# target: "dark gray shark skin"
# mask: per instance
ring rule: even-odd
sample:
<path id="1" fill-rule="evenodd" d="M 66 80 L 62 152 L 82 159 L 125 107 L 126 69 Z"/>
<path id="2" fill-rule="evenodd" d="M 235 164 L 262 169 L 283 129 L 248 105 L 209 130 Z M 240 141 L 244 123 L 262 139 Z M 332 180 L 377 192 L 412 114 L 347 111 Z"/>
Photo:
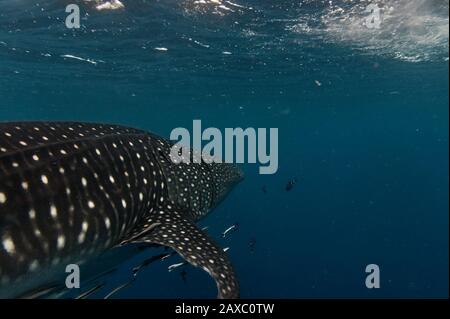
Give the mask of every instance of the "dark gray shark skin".
<path id="1" fill-rule="evenodd" d="M 156 244 L 172 248 L 191 264 L 202 268 L 213 277 L 217 285 L 219 298 L 238 298 L 239 289 L 234 270 L 225 253 L 202 231 L 196 227 L 195 223 L 210 212 L 242 178 L 242 172 L 233 164 L 175 164 L 171 159 L 171 142 L 152 134 L 136 129 L 113 125 L 60 122 L 0 122 L 0 287 L 52 266 L 79 262 L 95 256 L 114 247 L 132 243 Z"/>

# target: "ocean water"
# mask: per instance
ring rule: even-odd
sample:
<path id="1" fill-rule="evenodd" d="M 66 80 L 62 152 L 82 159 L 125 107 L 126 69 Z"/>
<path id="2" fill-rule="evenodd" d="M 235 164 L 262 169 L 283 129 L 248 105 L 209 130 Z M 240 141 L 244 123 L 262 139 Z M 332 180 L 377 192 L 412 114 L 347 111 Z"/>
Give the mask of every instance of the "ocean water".
<path id="1" fill-rule="evenodd" d="M 205 127 L 279 128 L 279 171 L 273 175 L 259 175 L 257 165 L 245 164 L 246 178 L 213 213 L 200 223 L 224 247 L 230 247 L 229 254 L 239 278 L 242 298 L 351 298 L 448 297 L 449 156 L 448 139 L 449 82 L 448 1 L 420 0 L 341 1 L 197 0 L 123 0 L 124 9 L 96 11 L 94 1 L 49 1 L 0 0 L 0 121 L 39 120 L 60 120 L 114 123 L 137 127 L 168 137 L 172 129 L 179 127 L 191 128 L 193 119 L 200 119 Z M 203 271 L 187 266 L 185 281 L 181 276 L 181 268 L 168 273 L 167 266 L 181 261 L 179 256 L 144 267 L 132 284 L 115 294 L 114 298 L 215 298 L 215 284 Z M 132 277 L 130 269 L 147 257 L 162 251 L 144 251 L 126 260 L 92 297 L 100 298 Z M 81 29 L 67 29 L 65 6 L 70 3 L 80 4 Z M 368 289 L 365 284 L 367 264 L 377 264 L 380 269 L 380 289 Z M 364 9 L 372 2 L 381 8 L 379 29 L 364 25 L 368 14 Z M 237 222 L 240 229 L 223 239 L 220 232 Z M 286 191 L 287 182 L 297 180 L 292 190 Z"/>

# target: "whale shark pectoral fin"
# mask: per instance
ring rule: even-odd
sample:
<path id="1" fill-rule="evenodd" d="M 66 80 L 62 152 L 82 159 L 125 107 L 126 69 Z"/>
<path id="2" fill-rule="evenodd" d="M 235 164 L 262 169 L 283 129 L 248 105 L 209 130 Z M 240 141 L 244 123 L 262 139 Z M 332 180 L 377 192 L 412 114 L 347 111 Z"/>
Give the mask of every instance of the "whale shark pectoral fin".
<path id="1" fill-rule="evenodd" d="M 135 239 L 132 243 L 152 243 L 170 247 L 176 251 L 188 262 L 196 267 L 200 267 L 212 276 L 217 285 L 218 291 L 218 298 L 223 299 L 232 299 L 239 298 L 239 286 L 232 266 L 225 252 L 212 241 L 207 234 L 200 230 L 191 222 L 187 220 L 179 218 L 172 218 L 169 222 L 157 227 L 148 234 Z"/>

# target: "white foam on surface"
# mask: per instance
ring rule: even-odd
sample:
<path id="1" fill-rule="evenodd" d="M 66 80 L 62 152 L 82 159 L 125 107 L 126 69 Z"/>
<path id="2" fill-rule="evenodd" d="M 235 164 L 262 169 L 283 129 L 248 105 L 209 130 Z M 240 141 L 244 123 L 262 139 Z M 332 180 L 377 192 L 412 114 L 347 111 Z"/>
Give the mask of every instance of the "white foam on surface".
<path id="1" fill-rule="evenodd" d="M 448 7 L 448 1 L 430 0 L 397 0 L 357 1 L 348 0 L 339 2 L 339 6 L 331 1 L 327 9 L 317 14 L 303 15 L 296 21 L 287 25 L 286 29 L 295 33 L 320 36 L 329 42 L 349 45 L 366 54 L 379 54 L 409 62 L 418 62 L 439 59 L 448 59 L 449 24 Z M 367 20 L 370 14 L 366 11 L 369 4 L 376 4 L 380 9 L 380 23 L 378 28 L 367 26 Z"/>

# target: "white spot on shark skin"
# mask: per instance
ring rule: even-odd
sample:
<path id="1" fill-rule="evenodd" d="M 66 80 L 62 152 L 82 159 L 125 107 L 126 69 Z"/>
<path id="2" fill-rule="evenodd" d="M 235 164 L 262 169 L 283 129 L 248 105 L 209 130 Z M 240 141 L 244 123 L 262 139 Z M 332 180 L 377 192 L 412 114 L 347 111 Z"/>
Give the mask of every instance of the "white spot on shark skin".
<path id="1" fill-rule="evenodd" d="M 34 271 L 38 269 L 39 267 L 39 262 L 36 260 L 35 260 L 30 264 L 29 269 L 29 271 Z"/>
<path id="2" fill-rule="evenodd" d="M 85 220 L 82 224 L 82 228 L 80 233 L 78 237 L 78 243 L 81 244 L 84 242 L 89 225 L 88 224 Z"/>
<path id="3" fill-rule="evenodd" d="M 52 217 L 52 218 L 56 219 L 58 214 L 57 209 L 54 205 L 52 205 L 51 204 L 50 213 Z"/>
<path id="4" fill-rule="evenodd" d="M 111 222 L 109 218 L 107 216 L 105 219 L 105 227 L 108 229 L 110 229 L 111 225 Z"/>
<path id="5" fill-rule="evenodd" d="M 15 245 L 11 237 L 7 235 L 4 235 L 2 241 L 2 243 L 3 247 L 8 254 L 14 254 L 15 252 Z"/>
<path id="6" fill-rule="evenodd" d="M 42 234 L 39 229 L 36 228 L 34 231 L 34 233 L 38 238 L 42 236 Z M 48 246 L 48 243 L 46 242 L 44 242 L 44 246 Z"/>
<path id="7" fill-rule="evenodd" d="M 5 204 L 7 200 L 7 198 L 5 194 L 6 193 L 0 192 L 0 204 Z"/>
<path id="8" fill-rule="evenodd" d="M 41 178 L 42 183 L 46 185 L 48 185 L 49 181 L 47 176 L 46 175 L 42 175 Z"/>
<path id="9" fill-rule="evenodd" d="M 61 236 L 58 236 L 57 243 L 57 248 L 60 250 L 64 248 L 65 244 L 65 237 L 63 235 L 59 235 Z"/>

